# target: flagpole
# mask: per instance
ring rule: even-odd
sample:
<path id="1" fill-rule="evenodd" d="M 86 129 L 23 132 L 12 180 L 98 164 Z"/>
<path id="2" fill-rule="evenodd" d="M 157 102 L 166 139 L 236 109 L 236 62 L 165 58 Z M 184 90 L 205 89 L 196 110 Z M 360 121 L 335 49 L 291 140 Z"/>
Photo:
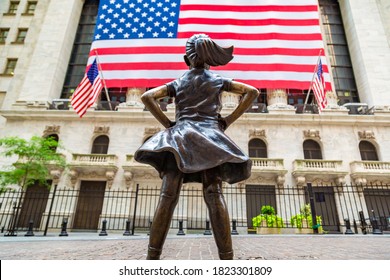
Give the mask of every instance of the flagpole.
<path id="1" fill-rule="evenodd" d="M 322 50 L 322 48 L 319 53 L 319 54 L 315 67 L 314 71 L 310 85 L 308 93 L 307 93 L 303 109 L 302 113 L 303 111 L 304 113 L 307 104 L 310 93 L 312 89 L 312 86 L 314 78 L 318 69 L 318 64 L 321 58 Z"/>
<path id="2" fill-rule="evenodd" d="M 101 75 L 101 79 L 102 79 L 105 91 L 106 96 L 109 106 L 109 107 L 111 111 L 113 110 L 112 107 L 108 92 L 108 91 L 103 74 L 100 63 L 97 51 L 95 48 L 94 52 L 95 50 L 96 59 L 99 70 L 99 75 Z"/>

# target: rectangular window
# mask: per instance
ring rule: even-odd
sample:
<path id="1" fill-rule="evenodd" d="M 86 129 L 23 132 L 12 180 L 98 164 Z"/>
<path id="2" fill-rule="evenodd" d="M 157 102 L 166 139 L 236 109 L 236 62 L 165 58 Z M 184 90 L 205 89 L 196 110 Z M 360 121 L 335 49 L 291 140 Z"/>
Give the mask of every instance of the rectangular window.
<path id="1" fill-rule="evenodd" d="M 9 28 L 1 28 L 0 31 L 0 44 L 4 44 L 8 35 L 9 31 Z"/>
<path id="2" fill-rule="evenodd" d="M 17 59 L 13 59 L 13 58 L 11 59 L 7 59 L 7 63 L 3 74 L 8 75 L 14 75 L 14 71 L 16 67 L 17 61 Z"/>
<path id="3" fill-rule="evenodd" d="M 19 1 L 11 1 L 10 4 L 8 12 L 8 14 L 16 14 L 19 4 Z"/>
<path id="4" fill-rule="evenodd" d="M 18 31 L 17 37 L 16 38 L 15 43 L 24 43 L 27 33 L 28 29 L 24 28 L 20 28 Z"/>
<path id="5" fill-rule="evenodd" d="M 69 98 L 73 93 L 82 79 L 85 73 L 85 66 L 87 62 L 93 37 L 95 25 L 96 25 L 96 19 L 98 11 L 99 1 L 95 0 L 85 0 L 79 23 L 78 28 L 75 39 L 71 56 L 69 63 L 61 97 L 65 99 Z"/>
<path id="6" fill-rule="evenodd" d="M 345 34 L 345 30 L 342 21 L 340 8 L 337 0 L 321 0 L 319 1 L 323 26 L 322 26 L 325 33 L 324 35 L 328 51 L 329 59 L 331 66 L 335 89 L 338 95 L 339 103 L 343 104 L 351 102 L 359 102 L 359 98 L 354 76 L 352 66 Z M 350 93 L 348 97 L 341 93 L 346 91 Z"/>
<path id="7" fill-rule="evenodd" d="M 25 14 L 32 15 L 34 14 L 36 8 L 37 2 L 35 1 L 28 1 Z"/>

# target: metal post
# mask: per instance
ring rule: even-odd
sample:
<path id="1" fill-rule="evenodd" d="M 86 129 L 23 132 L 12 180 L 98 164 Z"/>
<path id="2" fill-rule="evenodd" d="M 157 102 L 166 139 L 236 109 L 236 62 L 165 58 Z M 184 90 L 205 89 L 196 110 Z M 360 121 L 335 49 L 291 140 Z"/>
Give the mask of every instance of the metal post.
<path id="1" fill-rule="evenodd" d="M 150 219 L 149 222 L 149 233 L 148 231 L 147 235 L 150 235 L 150 233 L 152 225 L 152 221 Z"/>
<path id="2" fill-rule="evenodd" d="M 314 234 L 318 234 L 318 228 L 319 226 L 317 224 L 317 218 L 314 200 L 314 196 L 313 192 L 312 185 L 311 183 L 307 183 L 307 188 L 309 195 L 310 204 L 312 219 L 312 224 L 313 232 Z"/>
<path id="3" fill-rule="evenodd" d="M 132 231 L 132 235 L 134 235 L 135 229 L 135 225 L 136 213 L 137 209 L 138 197 L 139 188 L 139 184 L 136 185 L 135 202 L 133 216 Z"/>
<path id="4" fill-rule="evenodd" d="M 24 235 L 27 236 L 34 236 L 33 229 L 33 224 L 34 224 L 33 220 L 30 220 L 28 230 L 26 234 Z"/>
<path id="5" fill-rule="evenodd" d="M 107 220 L 103 220 L 102 223 L 102 229 L 100 233 L 99 232 L 99 236 L 106 236 L 108 235 L 106 231 L 107 224 Z"/>
<path id="6" fill-rule="evenodd" d="M 345 234 L 354 234 L 354 233 L 351 229 L 351 225 L 349 219 L 347 218 L 345 219 L 344 220 L 346 225 L 346 229 Z"/>
<path id="7" fill-rule="evenodd" d="M 373 209 L 372 211 L 373 217 L 372 216 L 371 222 L 373 230 L 372 234 L 383 234 L 383 233 L 380 229 L 378 223 L 378 219 L 379 218 L 375 217 L 375 213 Z"/>
<path id="8" fill-rule="evenodd" d="M 7 233 L 3 236 L 17 236 L 16 232 L 15 234 L 15 229 L 17 216 L 17 212 L 16 210 L 18 206 L 16 206 L 16 202 L 14 202 L 13 211 L 11 215 L 10 221 L 9 224 Z"/>
<path id="9" fill-rule="evenodd" d="M 239 235 L 238 231 L 237 230 L 237 222 L 236 220 L 232 220 L 232 230 L 231 235 Z"/>
<path id="10" fill-rule="evenodd" d="M 354 218 L 354 222 L 353 222 L 355 233 L 358 233 L 358 228 L 356 220 Z"/>
<path id="11" fill-rule="evenodd" d="M 131 235 L 130 230 L 130 220 L 127 220 L 126 223 L 126 228 L 124 233 L 122 234 L 125 236 L 129 236 Z"/>
<path id="12" fill-rule="evenodd" d="M 68 236 L 67 230 L 67 226 L 68 220 L 67 218 L 63 218 L 63 221 L 61 227 L 61 234 L 60 232 L 59 236 Z"/>
<path id="13" fill-rule="evenodd" d="M 44 232 L 44 236 L 48 235 L 47 234 L 49 223 L 51 217 L 52 207 L 53 209 L 54 200 L 57 188 L 57 184 L 55 184 L 54 187 L 52 198 L 50 206 L 49 211 L 47 218 L 46 224 Z"/>
<path id="14" fill-rule="evenodd" d="M 203 234 L 204 235 L 212 235 L 212 233 L 210 229 L 210 223 L 207 219 L 206 224 L 206 228 Z"/>
<path id="15" fill-rule="evenodd" d="M 179 230 L 177 234 L 178 235 L 185 235 L 185 233 L 183 229 L 183 220 L 179 220 Z"/>
<path id="16" fill-rule="evenodd" d="M 363 211 L 359 211 L 359 215 L 360 219 L 361 229 L 363 234 L 367 234 L 367 226 L 364 215 Z"/>

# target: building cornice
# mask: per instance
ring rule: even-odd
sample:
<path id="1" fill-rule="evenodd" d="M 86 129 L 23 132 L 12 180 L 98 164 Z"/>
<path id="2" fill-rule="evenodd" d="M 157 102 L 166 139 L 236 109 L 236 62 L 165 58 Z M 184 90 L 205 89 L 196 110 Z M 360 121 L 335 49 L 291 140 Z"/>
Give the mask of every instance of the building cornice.
<path id="1" fill-rule="evenodd" d="M 320 115 L 316 114 L 278 114 L 256 113 L 246 113 L 235 122 L 238 124 L 256 124 L 257 126 L 262 123 L 271 124 L 312 125 L 324 125 L 328 124 L 334 126 L 343 126 L 347 125 L 358 126 L 390 126 L 390 114 L 366 115 L 349 115 L 333 113 Z M 107 121 L 111 122 L 120 121 L 149 121 L 154 119 L 150 112 L 146 111 L 98 111 L 90 110 L 81 118 L 72 110 L 38 110 L 30 109 L 28 110 L 1 110 L 0 115 L 9 121 L 24 121 L 28 120 L 41 121 L 58 121 L 103 122 Z M 163 112 L 171 119 L 174 119 L 174 111 Z M 229 112 L 223 112 L 222 115 L 227 115 Z"/>

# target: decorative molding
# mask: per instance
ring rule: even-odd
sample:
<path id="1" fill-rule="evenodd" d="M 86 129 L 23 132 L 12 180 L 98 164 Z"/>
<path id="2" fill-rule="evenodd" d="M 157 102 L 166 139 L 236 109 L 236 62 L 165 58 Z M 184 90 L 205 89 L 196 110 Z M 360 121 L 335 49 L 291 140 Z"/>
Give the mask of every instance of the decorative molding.
<path id="1" fill-rule="evenodd" d="M 276 182 L 279 187 L 283 187 L 286 180 L 285 175 L 278 175 L 276 179 Z"/>
<path id="2" fill-rule="evenodd" d="M 222 93 L 222 104 L 223 108 L 233 109 L 237 107 L 239 102 L 239 96 L 236 94 L 230 92 L 224 91 Z"/>
<path id="3" fill-rule="evenodd" d="M 61 177 L 62 171 L 60 170 L 51 170 L 50 173 L 50 175 L 52 179 L 54 184 L 57 185 L 58 185 L 59 182 Z"/>
<path id="4" fill-rule="evenodd" d="M 296 184 L 297 186 L 301 187 L 305 186 L 306 182 L 306 180 L 305 176 L 295 176 Z"/>
<path id="5" fill-rule="evenodd" d="M 310 129 L 308 130 L 304 130 L 303 133 L 305 138 L 317 139 L 319 140 L 321 139 L 319 130 L 314 129 Z"/>
<path id="6" fill-rule="evenodd" d="M 159 127 L 145 127 L 144 134 L 144 138 L 146 138 L 155 134 L 159 132 L 160 130 L 161 132 L 161 128 Z"/>
<path id="7" fill-rule="evenodd" d="M 275 103 L 287 104 L 287 94 L 285 89 L 267 89 L 267 97 L 269 102 L 267 102 L 271 105 Z"/>
<path id="8" fill-rule="evenodd" d="M 375 138 L 374 132 L 373 131 L 365 130 L 363 131 L 359 131 L 358 134 L 360 140 L 374 140 Z"/>
<path id="9" fill-rule="evenodd" d="M 48 125 L 45 127 L 44 134 L 46 136 L 52 134 L 59 134 L 60 130 L 60 126 L 58 125 Z"/>
<path id="10" fill-rule="evenodd" d="M 116 174 L 116 171 L 107 171 L 105 175 L 106 175 L 108 189 L 109 188 L 110 190 L 113 184 L 114 179 Z"/>
<path id="11" fill-rule="evenodd" d="M 250 129 L 249 132 L 249 138 L 258 137 L 260 137 L 265 138 L 266 136 L 265 130 L 263 129 Z"/>
<path id="12" fill-rule="evenodd" d="M 72 187 L 74 187 L 75 186 L 79 175 L 77 171 L 75 170 L 70 170 L 69 172 L 69 176 Z"/>
<path id="13" fill-rule="evenodd" d="M 95 134 L 109 134 L 110 127 L 106 126 L 95 126 L 94 131 Z"/>
<path id="14" fill-rule="evenodd" d="M 349 110 L 346 107 L 338 105 L 338 101 L 339 102 L 337 94 L 333 91 L 326 91 L 326 98 L 328 102 L 326 109 L 342 111 L 345 111 L 347 114 Z"/>
<path id="15" fill-rule="evenodd" d="M 133 181 L 133 177 L 134 177 L 133 173 L 129 171 L 125 171 L 124 174 L 126 188 L 129 189 L 131 186 Z"/>
<path id="16" fill-rule="evenodd" d="M 245 190 L 246 185 L 245 181 L 241 181 L 243 182 L 240 182 L 236 184 L 237 188 L 240 192 L 241 193 L 243 193 Z"/>
<path id="17" fill-rule="evenodd" d="M 271 113 L 280 113 L 280 111 L 286 111 L 283 113 L 295 113 L 295 109 L 294 106 L 288 105 L 287 100 L 287 93 L 285 89 L 267 89 L 267 102 L 269 106 L 267 108 L 270 114 Z"/>
<path id="18" fill-rule="evenodd" d="M 141 101 L 141 96 L 146 90 L 146 88 L 128 88 L 126 95 L 126 102 L 124 105 L 124 106 L 141 109 L 145 106 L 144 105 Z"/>

